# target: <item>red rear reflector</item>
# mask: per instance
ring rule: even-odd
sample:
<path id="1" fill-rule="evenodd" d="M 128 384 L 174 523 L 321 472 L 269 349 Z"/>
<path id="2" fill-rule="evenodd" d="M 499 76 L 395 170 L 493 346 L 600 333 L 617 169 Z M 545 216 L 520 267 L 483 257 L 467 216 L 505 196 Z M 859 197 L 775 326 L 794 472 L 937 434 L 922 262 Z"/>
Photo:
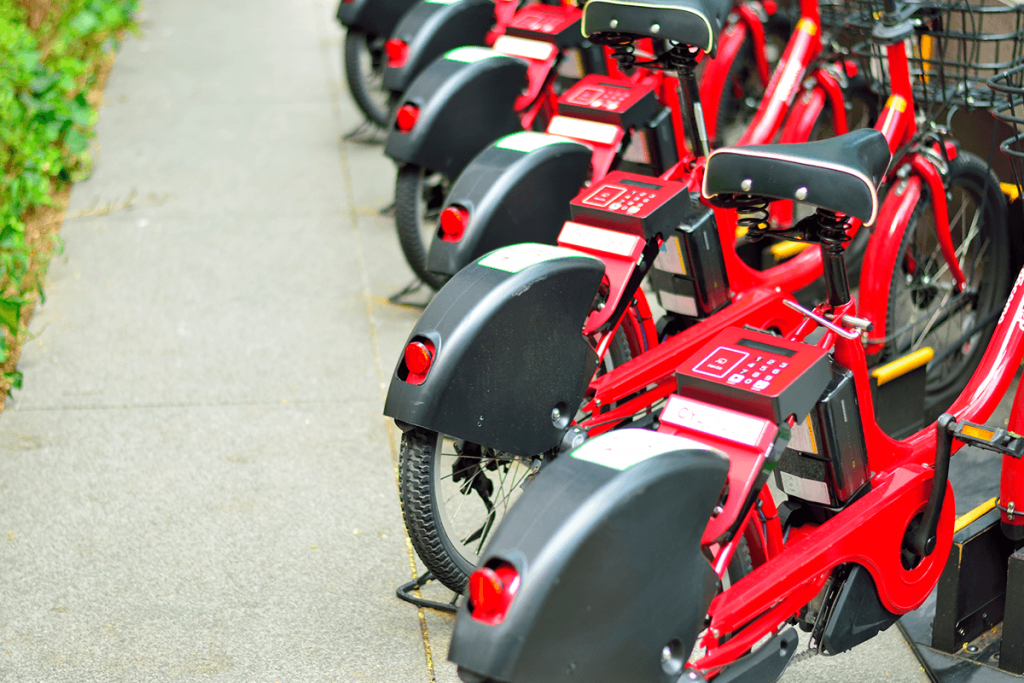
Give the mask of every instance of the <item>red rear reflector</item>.
<path id="1" fill-rule="evenodd" d="M 405 65 L 409 54 L 409 49 L 407 44 L 403 41 L 396 38 L 392 38 L 385 42 L 385 50 L 388 60 L 387 66 L 391 68 L 399 68 Z"/>
<path id="2" fill-rule="evenodd" d="M 512 565 L 506 562 L 502 562 L 493 567 L 484 567 L 476 571 L 470 576 L 469 583 L 470 612 L 473 618 L 488 625 L 495 625 L 503 621 L 519 587 L 520 579 L 518 573 Z"/>
<path id="3" fill-rule="evenodd" d="M 435 349 L 431 342 L 412 341 L 406 348 L 404 354 L 404 362 L 408 375 L 405 381 L 418 385 L 423 383 L 432 363 Z"/>
<path id="4" fill-rule="evenodd" d="M 458 242 L 463 236 L 469 221 L 469 212 L 463 207 L 454 205 L 445 209 L 440 216 L 440 235 L 443 240 L 451 242 Z"/>
<path id="5" fill-rule="evenodd" d="M 398 109 L 396 116 L 396 127 L 401 133 L 406 133 L 412 130 L 418 120 L 419 114 L 419 108 L 411 104 L 406 104 Z"/>

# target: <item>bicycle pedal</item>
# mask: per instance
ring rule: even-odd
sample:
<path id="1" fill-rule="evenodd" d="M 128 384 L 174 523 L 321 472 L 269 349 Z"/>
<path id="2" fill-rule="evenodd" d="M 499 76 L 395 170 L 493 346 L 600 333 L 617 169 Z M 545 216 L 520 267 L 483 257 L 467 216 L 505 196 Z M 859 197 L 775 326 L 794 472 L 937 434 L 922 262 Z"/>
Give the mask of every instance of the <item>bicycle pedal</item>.
<path id="1" fill-rule="evenodd" d="M 966 444 L 1018 458 L 1024 457 L 1024 436 L 1008 430 L 980 425 L 964 420 L 956 423 L 953 432 L 953 437 Z"/>

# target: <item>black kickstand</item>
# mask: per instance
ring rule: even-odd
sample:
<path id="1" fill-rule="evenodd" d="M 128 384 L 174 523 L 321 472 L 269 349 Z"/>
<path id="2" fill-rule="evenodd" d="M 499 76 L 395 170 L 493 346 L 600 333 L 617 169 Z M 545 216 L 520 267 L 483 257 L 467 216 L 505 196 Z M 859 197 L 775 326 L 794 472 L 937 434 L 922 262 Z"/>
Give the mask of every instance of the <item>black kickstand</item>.
<path id="1" fill-rule="evenodd" d="M 423 310 L 429 302 L 429 298 L 424 302 L 412 300 L 413 296 L 422 290 L 426 289 L 432 299 L 431 288 L 418 278 L 398 292 L 388 297 L 388 302 L 395 305 L 405 306 Z"/>
<path id="2" fill-rule="evenodd" d="M 379 135 L 384 130 L 375 123 L 367 119 L 354 129 L 341 137 L 344 141 L 367 145 L 379 145 L 383 144 L 385 139 Z"/>
<path id="3" fill-rule="evenodd" d="M 395 214 L 395 209 L 396 205 L 394 201 L 392 203 L 384 207 L 379 210 L 379 215 L 383 217 L 393 217 Z"/>
<path id="4" fill-rule="evenodd" d="M 434 580 L 433 574 L 428 571 L 418 577 L 414 580 L 404 584 L 396 589 L 396 594 L 399 599 L 410 603 L 419 607 L 425 607 L 452 614 L 457 613 L 457 602 L 460 595 L 454 594 L 450 602 L 446 603 L 424 599 L 412 595 L 412 592 L 418 590 L 428 583 Z"/>

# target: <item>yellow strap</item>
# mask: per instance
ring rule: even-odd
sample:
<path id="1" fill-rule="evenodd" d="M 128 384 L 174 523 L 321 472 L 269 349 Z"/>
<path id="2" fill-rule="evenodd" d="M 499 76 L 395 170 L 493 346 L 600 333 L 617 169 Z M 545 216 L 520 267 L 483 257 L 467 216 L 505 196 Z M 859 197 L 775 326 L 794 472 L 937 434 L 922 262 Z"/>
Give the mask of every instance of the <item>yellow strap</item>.
<path id="1" fill-rule="evenodd" d="M 994 497 L 956 519 L 954 530 L 954 534 L 965 528 L 972 523 L 986 514 L 996 506 L 998 499 Z"/>
<path id="2" fill-rule="evenodd" d="M 926 364 L 932 359 L 934 352 L 931 347 L 924 347 L 909 354 L 877 368 L 871 373 L 872 377 L 876 378 L 878 387 L 890 381 L 906 374 Z"/>

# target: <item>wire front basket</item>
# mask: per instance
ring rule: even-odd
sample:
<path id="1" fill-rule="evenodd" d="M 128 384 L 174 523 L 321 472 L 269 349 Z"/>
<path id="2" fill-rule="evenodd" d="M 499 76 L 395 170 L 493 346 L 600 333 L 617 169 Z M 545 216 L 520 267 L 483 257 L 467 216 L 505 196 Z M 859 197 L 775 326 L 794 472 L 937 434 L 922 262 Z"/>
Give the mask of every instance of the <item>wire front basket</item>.
<path id="1" fill-rule="evenodd" d="M 1005 101 L 1005 94 L 987 88 L 987 81 L 996 74 L 1024 63 L 1024 6 L 993 0 L 977 2 L 939 2 L 927 0 L 903 5 L 915 30 L 908 55 L 916 108 L 933 120 L 943 111 L 952 107 L 975 109 L 993 108 Z M 867 60 L 869 71 L 885 93 L 891 92 L 886 47 L 883 41 L 872 38 L 854 47 L 854 53 Z M 863 8 L 864 0 L 854 0 L 862 7 L 859 13 L 851 12 L 848 24 L 866 32 L 867 28 L 881 25 L 882 9 L 881 2 L 874 0 L 868 14 Z"/>
<path id="2" fill-rule="evenodd" d="M 988 85 L 1001 101 L 992 111 L 995 118 L 1009 125 L 1014 133 L 1001 142 L 1000 148 L 1009 158 L 1014 182 L 1017 187 L 1018 197 L 1024 190 L 1024 65 L 1019 65 L 1001 72 L 989 79 Z"/>

